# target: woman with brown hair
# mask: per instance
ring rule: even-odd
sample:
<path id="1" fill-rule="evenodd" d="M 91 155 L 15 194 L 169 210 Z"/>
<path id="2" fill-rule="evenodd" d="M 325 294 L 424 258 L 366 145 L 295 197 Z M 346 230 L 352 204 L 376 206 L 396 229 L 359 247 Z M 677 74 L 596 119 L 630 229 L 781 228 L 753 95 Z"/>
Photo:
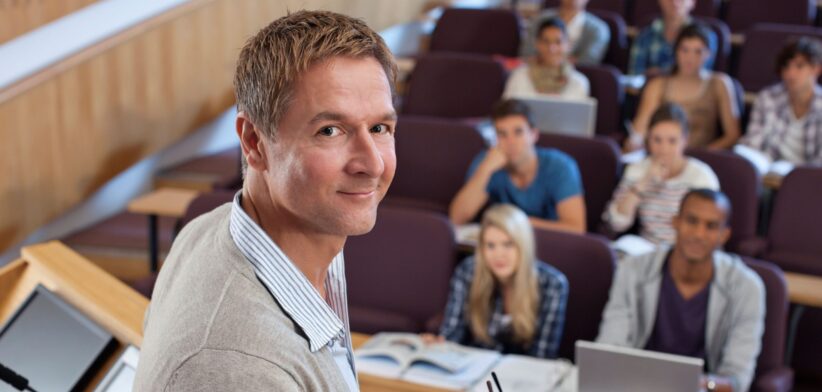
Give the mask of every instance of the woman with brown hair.
<path id="1" fill-rule="evenodd" d="M 460 264 L 452 277 L 449 298 L 440 332 L 444 339 L 462 344 L 492 349 L 505 353 L 514 353 L 546 358 L 556 357 L 562 334 L 569 285 L 564 275 L 553 267 L 536 259 L 533 230 L 525 213 L 513 205 L 503 204 L 490 207 L 483 216 L 477 253 Z"/>
<path id="2" fill-rule="evenodd" d="M 675 63 L 670 74 L 652 79 L 645 86 L 633 124 L 633 133 L 626 141 L 626 151 L 631 151 L 641 148 L 649 126 L 650 118 L 658 107 L 665 103 L 676 103 L 686 111 L 690 130 L 687 146 L 692 147 L 716 149 L 727 149 L 733 146 L 740 136 L 739 110 L 732 80 L 724 73 L 705 70 L 703 65 L 710 59 L 709 32 L 703 25 L 692 24 L 683 28 L 679 33 L 674 44 Z"/>

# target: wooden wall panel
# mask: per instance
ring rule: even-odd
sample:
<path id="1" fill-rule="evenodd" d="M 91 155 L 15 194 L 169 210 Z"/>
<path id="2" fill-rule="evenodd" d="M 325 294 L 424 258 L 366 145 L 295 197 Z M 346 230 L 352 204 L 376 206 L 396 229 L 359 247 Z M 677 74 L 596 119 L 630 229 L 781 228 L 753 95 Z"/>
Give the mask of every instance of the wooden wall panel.
<path id="1" fill-rule="evenodd" d="M 194 0 L 92 47 L 0 92 L 0 207 L 0 251 L 22 240 L 36 229 L 80 202 L 121 171 L 178 140 L 228 109 L 234 103 L 232 81 L 237 54 L 247 38 L 275 18 L 292 9 L 328 9 L 363 18 L 377 30 L 414 17 L 398 15 L 396 9 L 418 10 L 424 0 L 377 1 L 373 0 Z"/>
<path id="2" fill-rule="evenodd" d="M 73 12 L 97 1 L 98 0 L 0 0 L 0 44 Z"/>

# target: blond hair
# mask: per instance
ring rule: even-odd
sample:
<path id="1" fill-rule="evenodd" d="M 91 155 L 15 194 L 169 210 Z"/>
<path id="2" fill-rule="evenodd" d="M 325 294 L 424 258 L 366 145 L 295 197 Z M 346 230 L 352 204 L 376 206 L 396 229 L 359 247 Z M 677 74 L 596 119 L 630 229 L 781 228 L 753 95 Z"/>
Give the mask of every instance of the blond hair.
<path id="1" fill-rule="evenodd" d="M 511 305 L 508 311 L 512 321 L 513 341 L 528 347 L 533 340 L 536 327 L 539 299 L 535 260 L 535 246 L 533 230 L 526 214 L 517 207 L 509 204 L 500 204 L 490 208 L 483 214 L 478 251 L 475 257 L 476 261 L 474 275 L 469 292 L 469 318 L 472 334 L 478 340 L 486 344 L 493 343 L 487 331 L 493 309 L 492 296 L 498 283 L 488 266 L 483 254 L 486 230 L 490 227 L 494 227 L 504 232 L 512 239 L 518 250 L 517 266 L 512 276 L 510 293 L 514 297 L 507 302 Z"/>
<path id="2" fill-rule="evenodd" d="M 393 97 L 397 68 L 393 56 L 380 36 L 359 19 L 327 11 L 298 11 L 277 19 L 248 40 L 239 55 L 234 80 L 234 84 L 238 110 L 245 112 L 262 133 L 272 139 L 276 136 L 276 127 L 287 110 L 294 91 L 296 81 L 311 66 L 338 56 L 358 58 L 373 57 L 380 63 L 388 79 Z"/>

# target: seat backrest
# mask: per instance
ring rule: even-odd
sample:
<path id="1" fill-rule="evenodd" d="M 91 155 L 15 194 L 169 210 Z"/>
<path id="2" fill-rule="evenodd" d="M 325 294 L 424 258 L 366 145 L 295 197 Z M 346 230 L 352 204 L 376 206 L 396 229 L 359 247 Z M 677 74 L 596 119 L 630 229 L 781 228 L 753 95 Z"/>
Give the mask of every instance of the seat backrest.
<path id="1" fill-rule="evenodd" d="M 577 65 L 577 70 L 584 74 L 589 81 L 590 85 L 590 96 L 597 99 L 596 134 L 606 136 L 614 136 L 614 134 L 621 134 L 621 121 L 622 115 L 621 110 L 625 97 L 625 91 L 624 86 L 620 83 L 621 73 L 616 67 L 609 65 Z"/>
<path id="2" fill-rule="evenodd" d="M 786 331 L 786 322 L 788 315 L 788 298 L 787 285 L 782 271 L 779 267 L 772 263 L 745 257 L 743 261 L 760 276 L 764 284 L 766 292 L 766 311 L 761 350 L 757 361 L 756 376 L 760 375 L 772 370 L 784 367 L 784 362 Z"/>
<path id="3" fill-rule="evenodd" d="M 775 69 L 777 55 L 783 46 L 789 42 L 801 36 L 809 36 L 822 39 L 822 28 L 777 24 L 757 24 L 745 33 L 745 41 L 742 47 L 738 64 L 737 76 L 747 92 L 758 92 L 768 85 L 778 82 L 780 78 Z"/>
<path id="4" fill-rule="evenodd" d="M 509 57 L 517 57 L 520 43 L 520 29 L 518 17 L 513 11 L 501 9 L 484 9 L 446 8 L 438 21 L 434 30 L 431 35 L 429 51 L 434 52 L 439 52 L 443 51 L 492 55 L 501 55 Z"/>
<path id="5" fill-rule="evenodd" d="M 768 232 L 768 249 L 763 257 L 778 264 L 785 270 L 818 275 L 822 275 L 822 215 L 822 167 L 798 167 L 788 174 L 783 180 L 775 200 Z"/>
<path id="6" fill-rule="evenodd" d="M 717 48 L 713 65 L 714 70 L 722 72 L 728 72 L 729 60 L 732 46 L 731 39 L 731 35 L 729 27 L 722 21 L 712 17 L 700 16 L 693 19 L 703 24 L 708 28 L 713 31 L 717 38 Z"/>
<path id="7" fill-rule="evenodd" d="M 349 302 L 352 306 L 395 312 L 414 318 L 421 329 L 426 321 L 444 309 L 448 293 L 448 284 L 456 262 L 456 245 L 452 226 L 446 216 L 433 212 L 395 207 L 384 205 L 379 208 L 375 226 L 368 234 L 348 237 L 344 249 Z"/>
<path id="8" fill-rule="evenodd" d="M 725 247 L 728 251 L 736 252 L 741 241 L 755 237 L 758 224 L 760 186 L 761 181 L 756 170 L 748 160 L 729 151 L 715 151 L 704 149 L 690 149 L 687 154 L 709 165 L 716 175 L 720 184 L 720 188 L 728 197 L 732 206 L 732 215 L 729 223 L 732 230 L 730 238 Z"/>
<path id="9" fill-rule="evenodd" d="M 757 23 L 777 23 L 795 25 L 811 25 L 816 18 L 816 0 L 782 0 L 775 4 L 773 0 L 746 0 L 737 2 L 728 1 L 724 18 L 733 33 L 744 33 L 747 39 L 747 30 Z"/>
<path id="10" fill-rule="evenodd" d="M 206 213 L 226 203 L 232 202 L 234 195 L 236 194 L 236 190 L 229 190 L 219 189 L 208 193 L 201 194 L 194 198 L 188 206 L 185 213 L 179 222 L 180 228 L 201 215 Z"/>
<path id="11" fill-rule="evenodd" d="M 610 39 L 608 49 L 602 63 L 612 65 L 622 72 L 626 70 L 628 61 L 630 48 L 627 33 L 627 25 L 623 17 L 619 13 L 612 11 L 596 9 L 588 9 L 589 12 L 603 20 L 608 26 L 610 33 Z"/>
<path id="12" fill-rule="evenodd" d="M 569 283 L 569 291 L 564 330 L 559 352 L 559 357 L 574 359 L 574 344 L 578 339 L 593 341 L 597 335 L 602 313 L 607 302 L 615 267 L 615 256 L 604 239 L 591 234 L 581 235 L 549 230 L 535 229 L 535 237 L 537 248 L 537 258 L 555 267 L 565 275 Z"/>
<path id="13" fill-rule="evenodd" d="M 539 146 L 554 148 L 564 152 L 575 159 L 579 168 L 582 180 L 586 205 L 587 227 L 588 231 L 594 231 L 600 225 L 602 212 L 610 199 L 619 180 L 622 169 L 620 151 L 613 139 L 605 137 L 585 138 L 566 135 L 548 134 L 542 134 L 537 142 Z"/>
<path id="14" fill-rule="evenodd" d="M 483 117 L 489 115 L 494 104 L 501 98 L 507 76 L 502 65 L 487 56 L 460 54 L 434 53 L 419 57 L 410 77 L 407 93 L 403 100 L 401 114 L 434 116 L 453 118 Z"/>
<path id="15" fill-rule="evenodd" d="M 455 120 L 415 116 L 400 116 L 397 125 L 396 142 L 397 169 L 393 182 L 388 191 L 387 200 L 401 199 L 419 201 L 421 205 L 425 205 L 442 212 L 447 212 L 450 202 L 464 183 L 471 162 L 485 147 L 484 140 L 473 126 Z"/>

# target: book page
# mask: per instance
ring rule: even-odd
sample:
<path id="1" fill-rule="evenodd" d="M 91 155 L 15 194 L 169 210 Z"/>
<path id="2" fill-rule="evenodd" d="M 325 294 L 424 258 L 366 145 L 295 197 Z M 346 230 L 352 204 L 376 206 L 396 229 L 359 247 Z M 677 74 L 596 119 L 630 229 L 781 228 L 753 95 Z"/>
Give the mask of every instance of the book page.
<path id="1" fill-rule="evenodd" d="M 359 371 L 388 378 L 398 378 L 402 373 L 403 369 L 407 368 L 414 356 L 419 355 L 425 346 L 418 334 L 408 333 L 378 333 L 367 342 L 362 347 L 354 352 L 356 366 Z"/>
<path id="2" fill-rule="evenodd" d="M 469 388 L 487 373 L 497 362 L 502 355 L 495 351 L 462 346 L 454 344 L 447 344 L 455 353 L 454 357 L 462 357 L 467 362 L 457 370 L 452 372 L 426 361 L 416 361 L 402 374 L 402 379 L 411 382 L 445 389 L 464 390 Z"/>

